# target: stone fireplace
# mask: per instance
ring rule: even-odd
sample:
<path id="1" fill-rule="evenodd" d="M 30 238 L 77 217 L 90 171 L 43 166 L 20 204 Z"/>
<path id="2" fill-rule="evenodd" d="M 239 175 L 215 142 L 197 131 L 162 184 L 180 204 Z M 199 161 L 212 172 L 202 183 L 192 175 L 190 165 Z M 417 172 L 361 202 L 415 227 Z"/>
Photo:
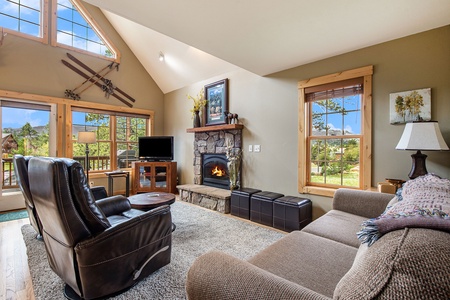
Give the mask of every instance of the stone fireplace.
<path id="1" fill-rule="evenodd" d="M 177 186 L 180 193 L 181 200 L 223 213 L 230 213 L 230 206 L 231 192 L 229 188 L 229 178 L 218 178 L 219 176 L 210 174 L 215 170 L 214 164 L 221 160 L 220 164 L 217 171 L 228 171 L 227 165 L 226 150 L 227 143 L 230 143 L 234 150 L 242 149 L 242 132 L 243 124 L 225 124 L 221 125 L 187 129 L 187 133 L 195 133 L 194 146 L 194 159 L 193 163 L 194 169 L 194 184 L 186 184 Z M 220 188 L 216 185 L 218 180 L 222 180 Z"/>
<path id="2" fill-rule="evenodd" d="M 213 130 L 215 131 L 199 132 L 195 132 L 194 151 L 194 184 L 205 184 L 203 180 L 203 163 L 204 155 L 218 154 L 225 155 L 226 151 L 227 142 L 229 141 L 233 148 L 234 149 L 241 149 L 242 130 Z"/>

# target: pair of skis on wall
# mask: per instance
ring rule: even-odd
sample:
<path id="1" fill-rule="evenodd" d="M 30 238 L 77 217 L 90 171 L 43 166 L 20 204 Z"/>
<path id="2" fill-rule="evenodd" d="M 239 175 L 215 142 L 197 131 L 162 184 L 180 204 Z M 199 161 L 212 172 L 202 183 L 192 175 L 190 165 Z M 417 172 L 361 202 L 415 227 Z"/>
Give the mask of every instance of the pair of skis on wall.
<path id="1" fill-rule="evenodd" d="M 113 85 L 111 80 L 105 78 L 105 76 L 115 69 L 118 71 L 119 64 L 113 62 L 109 64 L 100 71 L 96 72 L 92 69 L 69 53 L 67 53 L 68 58 L 87 71 L 92 75 L 90 76 L 83 71 L 78 68 L 67 61 L 63 59 L 62 62 L 64 65 L 85 79 L 86 80 L 72 90 L 66 90 L 64 95 L 68 98 L 75 100 L 80 100 L 80 94 L 89 88 L 94 85 L 102 89 L 105 93 L 105 97 L 108 98 L 112 96 L 120 101 L 129 107 L 134 106 L 128 101 L 134 102 L 136 101 L 132 97 L 119 88 Z M 83 87 L 82 91 L 77 91 L 82 88 Z M 124 99 L 125 96 L 128 100 Z"/>

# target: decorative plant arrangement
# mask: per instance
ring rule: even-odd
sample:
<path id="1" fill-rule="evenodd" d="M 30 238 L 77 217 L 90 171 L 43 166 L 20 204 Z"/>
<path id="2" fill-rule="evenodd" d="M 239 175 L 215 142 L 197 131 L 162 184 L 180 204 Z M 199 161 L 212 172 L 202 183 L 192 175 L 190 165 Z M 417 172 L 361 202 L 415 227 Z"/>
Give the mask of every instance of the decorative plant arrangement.
<path id="1" fill-rule="evenodd" d="M 189 99 L 193 101 L 193 108 L 190 110 L 192 114 L 193 122 L 193 127 L 199 127 L 201 126 L 199 113 L 202 108 L 207 104 L 207 100 L 205 98 L 205 93 L 203 88 L 202 88 L 195 98 L 189 94 L 187 95 L 188 99 Z"/>
<path id="2" fill-rule="evenodd" d="M 238 148 L 233 148 L 233 146 L 230 141 L 230 140 L 227 141 L 226 152 L 226 156 L 228 160 L 227 167 L 228 165 L 228 172 L 230 180 L 230 190 L 234 190 L 239 188 L 240 182 L 239 174 L 242 155 L 242 150 Z"/>

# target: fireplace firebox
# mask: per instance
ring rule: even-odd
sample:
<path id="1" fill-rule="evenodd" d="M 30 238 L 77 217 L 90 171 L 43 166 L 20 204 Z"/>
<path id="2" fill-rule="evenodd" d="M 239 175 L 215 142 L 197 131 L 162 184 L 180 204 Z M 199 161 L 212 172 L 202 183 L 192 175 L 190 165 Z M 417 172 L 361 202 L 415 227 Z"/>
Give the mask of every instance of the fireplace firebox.
<path id="1" fill-rule="evenodd" d="M 202 181 L 204 186 L 205 185 L 225 189 L 229 189 L 229 177 L 227 165 L 228 160 L 225 154 L 216 154 L 203 154 L 202 165 Z"/>

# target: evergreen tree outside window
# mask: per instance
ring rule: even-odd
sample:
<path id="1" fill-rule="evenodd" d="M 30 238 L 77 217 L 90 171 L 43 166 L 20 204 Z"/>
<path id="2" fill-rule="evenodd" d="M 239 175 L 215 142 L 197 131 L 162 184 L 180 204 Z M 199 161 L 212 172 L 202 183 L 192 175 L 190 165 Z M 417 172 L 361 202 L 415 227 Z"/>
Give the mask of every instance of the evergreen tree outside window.
<path id="1" fill-rule="evenodd" d="M 137 160 L 139 156 L 138 145 L 138 138 L 147 135 L 147 122 L 145 118 L 122 116 L 118 116 L 116 119 L 116 129 L 117 151 L 117 160 L 118 168 L 127 168 L 131 167 L 131 162 Z"/>
<path id="2" fill-rule="evenodd" d="M 76 142 L 78 136 L 78 132 L 85 131 L 95 132 L 97 143 L 89 145 L 89 162 L 90 170 L 111 170 L 111 158 L 112 142 L 111 135 L 110 116 L 108 115 L 99 113 L 83 112 L 73 111 L 72 117 L 73 158 L 81 163 L 85 166 L 85 144 L 81 144 Z"/>
<path id="3" fill-rule="evenodd" d="M 371 124 L 372 82 L 373 66 L 356 69 L 305 80 L 298 83 L 299 93 L 299 131 L 298 150 L 299 154 L 298 183 L 298 192 L 307 193 L 332 197 L 336 189 L 344 187 L 359 189 L 368 189 L 371 185 Z"/>
<path id="4" fill-rule="evenodd" d="M 307 88 L 306 94 L 311 122 L 310 135 L 308 139 L 309 149 L 310 171 L 309 173 L 308 184 L 319 185 L 332 185 L 342 187 L 348 187 L 359 188 L 360 184 L 359 167 L 361 133 L 361 108 L 363 87 L 362 82 L 362 78 L 348 82 L 339 82 L 339 87 L 328 87 L 323 90 L 309 93 Z"/>
<path id="5" fill-rule="evenodd" d="M 72 139 L 73 147 L 72 154 L 73 158 L 79 161 L 84 165 L 85 155 L 85 144 L 81 144 L 77 143 L 78 132 L 83 131 L 91 131 L 96 132 L 97 144 L 89 144 L 89 149 L 90 171 L 110 171 L 122 168 L 130 168 L 132 162 L 138 159 L 138 137 L 148 135 L 148 130 L 149 120 L 148 116 L 133 115 L 116 112 L 106 112 L 91 110 L 85 110 L 81 108 L 77 108 L 72 111 Z"/>

